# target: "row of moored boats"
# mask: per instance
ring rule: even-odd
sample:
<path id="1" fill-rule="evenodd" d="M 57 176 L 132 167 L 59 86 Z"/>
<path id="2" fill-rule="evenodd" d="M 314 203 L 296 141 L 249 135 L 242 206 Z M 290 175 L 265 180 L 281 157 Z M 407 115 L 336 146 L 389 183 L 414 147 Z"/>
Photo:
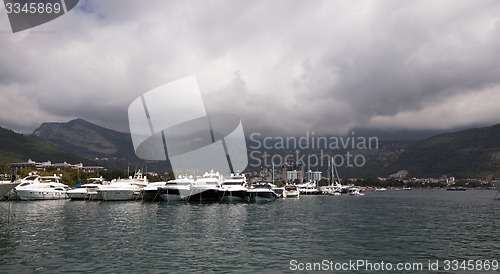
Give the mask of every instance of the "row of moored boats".
<path id="1" fill-rule="evenodd" d="M 51 200 L 60 199 L 117 201 L 134 200 L 175 202 L 180 201 L 259 202 L 271 201 L 281 196 L 275 192 L 275 185 L 268 183 L 249 184 L 244 174 L 232 174 L 226 178 L 213 170 L 195 178 L 191 176 L 180 176 L 176 179 L 165 182 L 149 182 L 146 177 L 139 170 L 135 175 L 125 179 L 115 179 L 111 181 L 105 181 L 101 178 L 91 178 L 84 184 L 71 188 L 60 181 L 61 177 L 57 175 L 49 176 L 43 176 L 36 174 L 31 174 L 18 182 L 9 195 L 10 199 L 31 200 Z"/>
<path id="2" fill-rule="evenodd" d="M 159 182 L 149 182 L 146 177 L 138 170 L 133 177 L 115 179 L 111 181 L 106 181 L 101 178 L 89 178 L 85 184 L 80 184 L 72 188 L 61 182 L 61 177 L 55 174 L 51 176 L 42 176 L 32 172 L 26 177 L 19 180 L 0 184 L 0 198 L 6 196 L 10 199 L 31 200 L 49 200 L 64 199 L 98 201 L 121 201 L 132 200 L 176 202 L 183 201 L 255 202 L 273 201 L 277 198 L 297 198 L 301 195 L 327 194 L 336 196 L 344 194 L 355 195 L 363 195 L 363 188 L 342 185 L 337 182 L 333 185 L 318 188 L 315 182 L 309 182 L 297 185 L 292 184 L 279 188 L 273 184 L 264 182 L 258 183 L 248 183 L 244 174 L 236 173 L 226 177 L 213 170 L 195 178 L 191 175 L 184 176 L 180 175 L 174 180 Z"/>

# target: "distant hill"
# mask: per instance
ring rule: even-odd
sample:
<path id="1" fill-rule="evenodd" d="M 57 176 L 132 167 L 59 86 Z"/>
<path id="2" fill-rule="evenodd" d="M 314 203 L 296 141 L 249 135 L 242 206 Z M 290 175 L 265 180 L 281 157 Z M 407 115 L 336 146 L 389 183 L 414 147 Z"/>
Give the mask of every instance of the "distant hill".
<path id="1" fill-rule="evenodd" d="M 338 168 L 341 178 L 348 178 L 387 177 L 401 170 L 408 170 L 408 177 L 429 177 L 438 178 L 442 176 L 452 176 L 460 178 L 483 178 L 500 177 L 500 124 L 494 126 L 470 129 L 436 135 L 423 140 L 384 141 L 382 138 L 379 143 L 378 149 L 360 150 L 353 149 L 335 150 L 301 149 L 300 155 L 318 155 L 322 153 L 330 155 L 345 155 L 346 151 L 353 155 L 363 154 L 367 163 L 362 167 L 350 167 L 342 166 Z M 267 150 L 268 155 L 285 154 L 295 155 L 293 150 L 284 152 L 277 150 Z M 326 165 L 315 169 L 322 171 L 326 174 Z M 252 168 L 252 171 L 258 172 L 260 167 Z M 258 162 L 250 157 L 251 164 Z M 369 136 L 377 136 L 375 133 Z"/>
<path id="2" fill-rule="evenodd" d="M 500 175 L 500 124 L 494 126 L 464 130 L 458 132 L 442 134 L 420 141 L 409 144 L 392 165 L 401 169 L 405 169 L 409 170 L 411 176 L 424 176 L 424 175 L 437 177 L 441 175 L 469 177 L 488 177 Z"/>
<path id="3" fill-rule="evenodd" d="M 65 123 L 44 123 L 33 132 L 32 136 L 38 139 L 52 144 L 56 146 L 88 158 L 105 157 L 111 157 L 126 158 L 134 154 L 130 135 L 102 127 L 81 119 L 76 119 Z"/>
<path id="4" fill-rule="evenodd" d="M 169 162 L 155 162 L 151 161 L 147 163 L 136 156 L 133 147 L 132 140 L 130 134 L 117 131 L 99 126 L 82 119 L 77 119 L 64 123 L 44 123 L 32 133 L 32 137 L 43 141 L 86 158 L 95 160 L 101 165 L 112 168 L 118 168 L 123 170 L 128 168 L 133 169 L 147 169 L 146 165 L 158 172 L 162 172 L 167 171 L 170 167 Z"/>
<path id="5" fill-rule="evenodd" d="M 61 162 L 66 161 L 72 163 L 81 163 L 88 164 L 91 162 L 86 159 L 75 154 L 63 150 L 45 142 L 36 139 L 31 137 L 16 133 L 8 129 L 2 128 L 0 126 L 0 163 L 6 164 L 14 162 L 24 162 L 30 159 L 37 161 L 45 161 L 49 160 L 53 162 Z"/>

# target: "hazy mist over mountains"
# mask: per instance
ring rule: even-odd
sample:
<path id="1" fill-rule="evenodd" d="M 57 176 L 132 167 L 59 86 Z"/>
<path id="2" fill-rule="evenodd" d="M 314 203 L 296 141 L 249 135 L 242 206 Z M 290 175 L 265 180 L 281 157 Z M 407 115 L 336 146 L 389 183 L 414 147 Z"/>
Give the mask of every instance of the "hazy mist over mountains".
<path id="1" fill-rule="evenodd" d="M 352 129 L 409 130 L 408 136 L 418 136 L 420 130 L 441 132 L 500 123 L 497 112 L 500 99 L 499 61 L 500 27 L 498 20 L 500 3 L 496 1 L 375 1 L 235 1 L 199 2 L 150 0 L 147 5 L 137 2 L 83 0 L 65 16 L 27 31 L 9 35 L 9 24 L 2 24 L 0 63 L 0 84 L 2 91 L 0 102 L 0 125 L 27 134 L 46 121 L 66 122 L 77 117 L 122 132 L 128 131 L 127 109 L 131 102 L 148 91 L 165 84 L 195 74 L 206 111 L 222 111 L 240 116 L 246 130 L 271 135 L 295 136 L 314 131 L 321 135 L 345 135 Z M 7 15 L 0 12 L 0 19 L 8 23 Z"/>
<path id="2" fill-rule="evenodd" d="M 500 167 L 500 125 L 491 126 L 440 134 L 425 138 L 434 132 L 421 132 L 419 140 L 412 140 L 417 138 L 413 132 L 402 132 L 397 135 L 393 134 L 381 135 L 379 131 L 359 130 L 346 137 L 328 137 L 335 138 L 364 138 L 363 136 L 378 137 L 377 148 L 365 149 L 348 146 L 343 147 L 341 142 L 337 148 L 321 147 L 287 147 L 283 149 L 275 143 L 282 138 L 288 138 L 285 136 L 276 138 L 260 134 L 251 136 L 247 133 L 247 144 L 249 156 L 249 164 L 246 171 L 259 171 L 263 166 L 259 157 L 266 153 L 270 155 L 303 155 L 301 156 L 327 154 L 332 155 L 349 153 L 353 155 L 362 155 L 366 162 L 362 167 L 339 166 L 339 170 L 344 177 L 384 177 L 402 170 L 408 170 L 411 177 L 438 177 L 445 176 L 490 178 L 498 175 Z M 38 161 L 77 161 L 101 165 L 124 170 L 129 166 L 149 166 L 150 170 L 164 172 L 169 169 L 169 162 L 159 161 L 144 161 L 135 156 L 130 135 L 96 125 L 82 119 L 76 119 L 65 123 L 44 123 L 30 135 L 21 135 L 5 129 L 0 130 L 0 138 L 3 145 L 0 151 L 3 164 L 15 161 L 25 161 L 29 158 Z M 256 144 L 267 138 L 268 149 L 262 147 L 256 148 Z M 326 164 L 313 168 L 326 172 Z M 322 137 L 314 134 L 312 138 Z M 411 137 L 405 140 L 405 136 Z"/>

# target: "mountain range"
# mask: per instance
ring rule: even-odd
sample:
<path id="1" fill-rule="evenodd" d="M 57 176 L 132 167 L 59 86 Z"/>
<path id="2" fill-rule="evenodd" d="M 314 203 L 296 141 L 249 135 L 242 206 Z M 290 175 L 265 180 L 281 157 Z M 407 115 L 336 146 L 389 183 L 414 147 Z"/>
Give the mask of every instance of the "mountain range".
<path id="1" fill-rule="evenodd" d="M 120 132 L 102 127 L 81 119 L 76 119 L 65 123 L 44 123 L 33 132 L 31 136 L 39 140 L 44 141 L 53 145 L 72 152 L 87 158 L 127 158 L 131 156 L 135 156 L 130 135 L 125 133 Z"/>
<path id="2" fill-rule="evenodd" d="M 45 161 L 50 160 L 54 162 L 61 162 L 65 161 L 75 163 L 81 163 L 88 164 L 92 163 L 89 159 L 67 151 L 57 146 L 38 139 L 31 135 L 27 136 L 14 132 L 11 130 L 0 127 L 0 164 L 6 164 L 14 162 L 24 162 L 30 159 L 35 159 L 39 161 Z"/>
<path id="3" fill-rule="evenodd" d="M 366 164 L 361 167 L 340 167 L 339 171 L 342 177 L 386 177 L 401 170 L 407 170 L 410 177 L 437 177 L 446 176 L 484 178 L 489 178 L 500 175 L 500 124 L 493 126 L 463 130 L 455 132 L 440 134 L 421 140 L 380 141 L 377 150 L 348 150 L 353 155 L 362 154 L 366 160 Z M 64 123 L 44 123 L 30 135 L 26 136 L 0 127 L 0 163 L 5 163 L 24 161 L 31 159 L 38 161 L 50 160 L 54 162 L 63 161 L 74 163 L 97 164 L 111 168 L 125 169 L 129 167 L 134 168 L 146 168 L 159 172 L 166 172 L 170 167 L 168 161 L 145 161 L 137 158 L 134 153 L 130 134 L 120 132 L 99 126 L 82 119 L 77 119 Z M 303 152 L 309 154 L 318 154 L 319 150 L 311 149 Z M 259 170 L 254 164 L 253 172 Z M 269 151 L 270 154 L 283 152 Z M 247 171 L 253 171 L 250 165 Z M 335 151 L 341 154 L 346 151 Z"/>

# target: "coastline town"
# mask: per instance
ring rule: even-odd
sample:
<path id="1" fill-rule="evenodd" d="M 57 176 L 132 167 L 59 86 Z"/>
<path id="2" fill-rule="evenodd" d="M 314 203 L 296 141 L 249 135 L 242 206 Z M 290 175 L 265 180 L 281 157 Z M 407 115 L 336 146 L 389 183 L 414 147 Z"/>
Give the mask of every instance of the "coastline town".
<path id="1" fill-rule="evenodd" d="M 104 167 L 79 164 L 43 162 L 37 162 L 30 159 L 26 162 L 11 163 L 12 175 L 4 174 L 0 189 L 0 197 L 6 200 L 53 200 L 57 199 L 119 201 L 128 200 L 177 202 L 200 202 L 244 202 L 248 203 L 273 201 L 278 198 L 298 198 L 302 195 L 316 195 L 320 194 L 338 196 L 344 195 L 355 196 L 362 196 L 369 191 L 405 190 L 438 188 L 450 191 L 464 191 L 468 189 L 499 189 L 500 185 L 499 181 L 457 180 L 453 177 L 433 178 L 407 178 L 408 172 L 404 170 L 398 172 L 386 178 L 377 178 L 361 179 L 353 178 L 341 179 L 335 166 L 331 164 L 325 177 L 322 171 L 305 170 L 303 164 L 289 163 L 279 168 L 266 169 L 262 168 L 260 172 L 221 174 L 215 170 L 206 171 L 202 175 L 191 172 L 175 176 L 172 172 L 162 175 L 152 172 L 143 172 L 137 168 L 131 177 L 129 172 L 122 177 L 109 178 L 110 174 Z"/>

